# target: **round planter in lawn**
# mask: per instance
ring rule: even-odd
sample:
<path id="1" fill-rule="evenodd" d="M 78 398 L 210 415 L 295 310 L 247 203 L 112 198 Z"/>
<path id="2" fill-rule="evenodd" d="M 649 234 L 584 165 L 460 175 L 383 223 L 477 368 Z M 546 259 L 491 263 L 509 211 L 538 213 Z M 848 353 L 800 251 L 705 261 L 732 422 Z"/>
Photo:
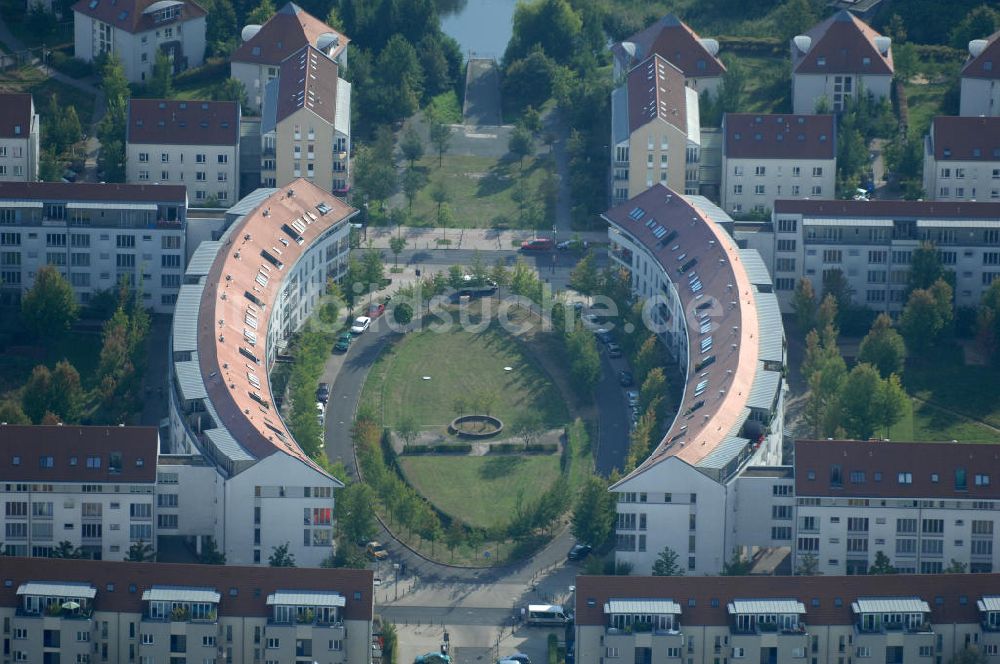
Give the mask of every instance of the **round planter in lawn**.
<path id="1" fill-rule="evenodd" d="M 502 421 L 498 418 L 488 415 L 471 414 L 455 418 L 449 425 L 450 432 L 463 438 L 480 439 L 490 438 L 502 432 L 504 426 Z"/>

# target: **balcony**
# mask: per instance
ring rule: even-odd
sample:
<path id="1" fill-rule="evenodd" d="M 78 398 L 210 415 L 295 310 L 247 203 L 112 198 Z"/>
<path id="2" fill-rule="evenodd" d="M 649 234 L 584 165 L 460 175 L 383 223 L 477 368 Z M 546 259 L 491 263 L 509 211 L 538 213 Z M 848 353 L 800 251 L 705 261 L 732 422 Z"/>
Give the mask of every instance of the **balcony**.
<path id="1" fill-rule="evenodd" d="M 59 618 L 63 619 L 84 621 L 92 619 L 93 609 L 90 607 L 84 607 L 73 609 L 64 608 L 58 604 L 52 604 L 44 610 L 30 610 L 23 607 L 17 607 L 15 615 L 22 618 Z"/>
<path id="2" fill-rule="evenodd" d="M 933 626 L 928 622 L 907 624 L 909 623 L 898 622 L 870 625 L 864 625 L 859 622 L 855 624 L 855 629 L 858 634 L 886 634 L 893 633 L 916 634 L 934 634 Z"/>
<path id="3" fill-rule="evenodd" d="M 673 627 L 655 627 L 650 623 L 636 623 L 620 628 L 608 626 L 604 632 L 609 636 L 639 634 L 651 634 L 655 636 L 676 636 L 680 634 L 682 630 L 682 625 L 678 622 L 674 622 Z"/>
<path id="4" fill-rule="evenodd" d="M 730 625 L 730 633 L 734 635 L 752 635 L 771 634 L 795 636 L 801 636 L 807 634 L 807 625 L 803 622 L 799 622 L 794 625 L 780 625 L 770 622 L 755 623 L 747 627 L 742 627 L 734 624 Z"/>

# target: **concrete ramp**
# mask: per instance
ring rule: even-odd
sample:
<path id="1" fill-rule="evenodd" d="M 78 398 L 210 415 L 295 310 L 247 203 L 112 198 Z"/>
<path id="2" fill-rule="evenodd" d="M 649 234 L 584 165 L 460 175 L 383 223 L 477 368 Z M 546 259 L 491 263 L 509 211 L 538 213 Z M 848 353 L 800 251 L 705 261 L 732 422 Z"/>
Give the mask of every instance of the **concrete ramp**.
<path id="1" fill-rule="evenodd" d="M 470 58 L 467 67 L 463 113 L 463 121 L 464 125 L 481 126 L 496 126 L 502 124 L 501 103 L 498 66 L 495 60 L 486 58 Z"/>

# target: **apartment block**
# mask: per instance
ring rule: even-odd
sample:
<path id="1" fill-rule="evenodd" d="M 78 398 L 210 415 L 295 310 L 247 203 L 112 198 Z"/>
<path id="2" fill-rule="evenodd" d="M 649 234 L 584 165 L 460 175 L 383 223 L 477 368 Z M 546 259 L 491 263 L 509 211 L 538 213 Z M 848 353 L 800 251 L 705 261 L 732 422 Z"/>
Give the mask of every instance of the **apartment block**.
<path id="1" fill-rule="evenodd" d="M 266 187 L 282 187 L 296 179 L 302 178 L 336 195 L 346 195 L 350 186 L 350 84 L 339 76 L 339 65 L 313 46 L 306 46 L 285 60 L 280 67 L 280 76 L 267 84 L 261 127 L 261 184 Z"/>
<path id="2" fill-rule="evenodd" d="M 635 297 L 644 304 L 644 318 L 661 341 L 675 369 L 667 379 L 684 383 L 684 396 L 667 431 L 646 460 L 609 489 L 616 495 L 616 561 L 631 564 L 638 574 L 649 573 L 658 554 L 667 545 L 679 554 L 679 562 L 688 574 L 719 574 L 737 544 L 738 507 L 733 485 L 748 466 L 780 464 L 783 432 L 785 342 L 781 318 L 767 269 L 755 250 L 738 248 L 729 233 L 733 222 L 723 211 L 702 197 L 678 195 L 661 185 L 657 185 L 603 215 L 609 226 L 610 256 L 615 267 L 627 271 Z"/>
<path id="3" fill-rule="evenodd" d="M 968 45 L 969 56 L 961 71 L 960 115 L 975 117 L 979 116 L 994 117 L 1000 115 L 1000 65 L 1000 30 L 985 39 L 971 40 Z"/>
<path id="4" fill-rule="evenodd" d="M 171 59 L 174 74 L 189 68 L 199 67 L 203 62 L 206 46 L 206 10 L 192 0 L 79 0 L 73 7 L 75 57 L 91 63 L 103 53 L 115 53 L 121 58 L 126 78 L 133 83 L 142 83 L 151 77 L 157 53 L 164 53 Z"/>
<path id="5" fill-rule="evenodd" d="M 988 200 L 1000 202 L 1000 117 L 967 117 L 937 116 L 932 121 L 929 133 L 925 140 L 923 178 L 924 194 L 927 199 L 943 201 L 955 200 L 962 201 Z"/>
<path id="6" fill-rule="evenodd" d="M 721 208 L 735 214 L 752 212 L 761 213 L 772 210 L 777 198 L 829 198 L 835 195 L 836 169 L 836 124 L 832 115 L 742 114 L 727 113 L 723 119 L 723 142 L 721 186 Z"/>
<path id="7" fill-rule="evenodd" d="M 695 195 L 699 189 L 699 157 L 700 137 L 698 92 L 686 86 L 683 72 L 659 54 L 653 54 L 628 71 L 624 84 L 612 91 L 612 144 L 611 148 L 612 172 L 612 206 L 617 206 L 658 184 L 675 191 Z"/>
<path id="8" fill-rule="evenodd" d="M 310 45 L 341 66 L 346 66 L 348 38 L 290 1 L 280 9 L 263 25 L 247 25 L 241 33 L 241 44 L 233 54 L 231 60 L 231 76 L 244 84 L 250 106 L 247 113 L 260 113 L 264 105 L 265 91 L 268 83 L 278 77 L 283 62 Z"/>
<path id="9" fill-rule="evenodd" d="M 34 105 L 32 95 L 19 93 L 1 93 L 0 98 L 0 182 L 29 182 L 38 180 L 40 121 Z"/>
<path id="10" fill-rule="evenodd" d="M 196 537 L 214 536 L 231 564 L 265 564 L 273 548 L 287 543 L 299 566 L 317 566 L 333 552 L 333 523 L 334 491 L 343 485 L 311 460 L 296 441 L 277 410 L 267 376 L 279 351 L 322 302 L 328 279 L 339 279 L 346 270 L 349 247 L 349 221 L 358 211 L 302 178 L 281 189 L 256 191 L 228 211 L 225 231 L 219 240 L 203 242 L 192 257 L 180 291 L 171 340 L 169 372 L 170 438 L 159 468 L 161 486 L 168 482 L 182 502 L 188 487 L 202 486 L 222 515 L 213 522 L 188 523 L 180 534 Z"/>
<path id="11" fill-rule="evenodd" d="M 188 101 L 133 98 L 129 100 L 126 136 L 126 179 L 131 183 L 181 184 L 187 187 L 193 206 L 214 206 L 229 207 L 239 199 L 240 153 L 240 109 L 238 103 L 227 101 Z"/>
<path id="12" fill-rule="evenodd" d="M 850 12 L 843 9 L 815 26 L 804 34 L 794 37 L 791 42 L 793 112 L 797 114 L 815 114 L 819 100 L 825 100 L 830 110 L 838 111 L 843 108 L 847 100 L 863 91 L 880 99 L 889 97 L 894 72 L 890 38 L 881 35 Z"/>
<path id="13" fill-rule="evenodd" d="M 0 491 L 3 555 L 47 557 L 64 541 L 79 549 L 87 556 L 95 559 L 122 560 L 133 543 L 156 544 L 154 524 L 157 518 L 155 499 L 156 467 L 159 439 L 156 428 L 136 427 L 20 426 L 0 424 Z"/>
<path id="14" fill-rule="evenodd" d="M 892 575 L 857 577 L 827 576 L 795 577 L 683 577 L 577 576 L 575 591 L 575 655 L 579 663 L 670 664 L 677 662 L 760 662 L 764 664 L 840 664 L 869 661 L 896 664 L 947 661 L 967 648 L 974 648 L 992 662 L 999 661 L 1000 576 L 988 575 Z"/>
<path id="15" fill-rule="evenodd" d="M 1 572 L 0 605 L 4 662 L 135 662 L 142 664 L 161 662 L 260 662 L 264 664 L 311 662 L 326 664 L 366 663 L 372 661 L 373 574 L 370 570 L 338 569 L 262 568 L 50 559 L 46 560 L 5 558 Z"/>
<path id="16" fill-rule="evenodd" d="M 1000 462 L 989 448 L 959 443 L 915 443 L 836 441 L 797 441 L 796 446 L 795 475 L 796 501 L 794 553 L 796 562 L 809 553 L 816 558 L 821 574 L 865 574 L 878 553 L 883 553 L 900 573 L 939 574 L 958 561 L 970 572 L 991 572 L 998 569 L 996 554 L 1000 532 L 1000 490 L 994 482 L 1000 482 Z"/>
<path id="17" fill-rule="evenodd" d="M 144 305 L 158 313 L 172 313 L 184 269 L 187 196 L 184 186 L 88 183 L 0 182 L 0 300 L 16 304 L 24 291 L 32 287 L 38 269 L 48 264 L 57 267 L 70 283 L 80 302 L 86 304 L 95 292 L 111 289 L 123 284 L 141 289 Z"/>
<path id="18" fill-rule="evenodd" d="M 769 267 L 774 275 L 775 292 L 784 312 L 790 312 L 795 282 L 808 277 L 820 298 L 823 293 L 823 275 L 829 270 L 838 270 L 846 277 L 855 301 L 878 311 L 899 312 L 904 306 L 912 253 L 922 242 L 934 243 L 943 264 L 955 273 L 955 301 L 957 306 L 976 306 L 982 294 L 1000 274 L 1000 202 L 778 200 L 770 222 L 752 233 L 737 233 L 737 237 L 774 258 Z"/>
<path id="19" fill-rule="evenodd" d="M 719 42 L 714 39 L 700 37 L 686 24 L 675 15 L 669 14 L 644 29 L 613 45 L 611 49 L 614 57 L 613 77 L 617 82 L 638 64 L 655 54 L 665 59 L 683 73 L 686 85 L 699 93 L 716 94 L 726 68 L 718 57 Z"/>

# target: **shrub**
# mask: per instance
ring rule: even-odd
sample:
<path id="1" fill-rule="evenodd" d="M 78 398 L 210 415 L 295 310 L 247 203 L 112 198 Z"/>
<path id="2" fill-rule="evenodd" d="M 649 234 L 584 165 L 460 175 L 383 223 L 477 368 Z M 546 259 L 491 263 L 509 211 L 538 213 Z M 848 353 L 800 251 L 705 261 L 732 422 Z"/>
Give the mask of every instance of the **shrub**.
<path id="1" fill-rule="evenodd" d="M 524 451 L 527 453 L 537 453 L 550 454 L 558 451 L 558 445 L 555 443 L 533 443 L 525 446 Z"/>
<path id="2" fill-rule="evenodd" d="M 495 443 L 490 445 L 489 450 L 489 454 L 505 454 L 518 453 L 524 451 L 524 446 L 519 443 Z"/>

